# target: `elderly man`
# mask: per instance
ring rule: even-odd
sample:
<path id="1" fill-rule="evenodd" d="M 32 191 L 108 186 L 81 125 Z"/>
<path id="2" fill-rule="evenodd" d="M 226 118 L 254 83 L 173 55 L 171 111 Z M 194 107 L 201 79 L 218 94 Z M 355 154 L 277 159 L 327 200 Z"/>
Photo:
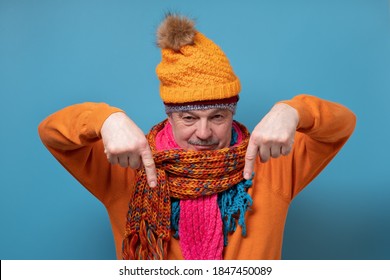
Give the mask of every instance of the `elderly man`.
<path id="1" fill-rule="evenodd" d="M 48 117 L 38 126 L 41 139 L 48 149 L 75 178 L 105 205 L 110 217 L 118 259 L 280 259 L 284 226 L 289 205 L 293 198 L 318 175 L 343 146 L 353 131 L 355 124 L 355 115 L 342 105 L 307 95 L 299 95 L 289 100 L 277 102 L 249 135 L 244 125 L 233 120 L 240 89 L 240 83 L 223 51 L 213 42 L 195 29 L 193 21 L 183 16 L 168 14 L 157 31 L 157 41 L 162 51 L 162 61 L 157 67 L 157 74 L 161 82 L 160 93 L 168 118 L 153 127 L 146 137 L 140 128 L 121 110 L 102 103 L 84 103 L 65 108 Z"/>

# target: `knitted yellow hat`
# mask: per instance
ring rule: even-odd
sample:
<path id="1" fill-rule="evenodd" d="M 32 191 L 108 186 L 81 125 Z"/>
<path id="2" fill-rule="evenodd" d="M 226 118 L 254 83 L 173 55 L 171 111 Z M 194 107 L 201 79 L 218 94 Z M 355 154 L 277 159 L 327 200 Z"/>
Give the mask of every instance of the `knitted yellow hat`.
<path id="1" fill-rule="evenodd" d="M 228 103 L 237 102 L 240 89 L 240 83 L 231 66 L 228 59 L 220 48 L 212 41 L 199 32 L 194 27 L 194 22 L 188 18 L 172 14 L 168 14 L 157 30 L 157 44 L 162 50 L 162 60 L 156 69 L 157 75 L 160 81 L 160 96 L 165 104 L 176 105 L 185 104 L 194 102 L 199 104 L 199 102 Z"/>

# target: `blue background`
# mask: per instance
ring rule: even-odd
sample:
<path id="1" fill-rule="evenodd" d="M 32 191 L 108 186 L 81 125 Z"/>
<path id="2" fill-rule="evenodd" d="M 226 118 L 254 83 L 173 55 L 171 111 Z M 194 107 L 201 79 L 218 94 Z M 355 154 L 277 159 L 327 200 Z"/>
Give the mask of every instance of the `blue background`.
<path id="1" fill-rule="evenodd" d="M 389 1 L 381 0 L 209 1 L 98 1 L 54 0 L 40 1 L 0 0 L 0 130 L 1 165 L 0 188 L 0 259 L 115 259 L 115 253 L 111 230 L 105 208 L 69 175 L 42 145 L 37 133 L 37 126 L 46 116 L 65 106 L 86 101 L 103 102 L 123 108 L 146 133 L 153 124 L 164 118 L 163 107 L 158 95 L 158 82 L 154 68 L 160 60 L 160 51 L 155 45 L 155 30 L 167 10 L 179 12 L 197 19 L 197 28 L 222 47 L 241 80 L 243 88 L 236 118 L 252 129 L 276 101 L 290 98 L 298 93 L 308 93 L 339 102 L 351 108 L 359 119 L 354 135 L 335 159 L 292 203 L 287 220 L 283 252 L 283 259 L 390 259 L 390 239 L 389 118 L 390 84 L 390 14 Z"/>

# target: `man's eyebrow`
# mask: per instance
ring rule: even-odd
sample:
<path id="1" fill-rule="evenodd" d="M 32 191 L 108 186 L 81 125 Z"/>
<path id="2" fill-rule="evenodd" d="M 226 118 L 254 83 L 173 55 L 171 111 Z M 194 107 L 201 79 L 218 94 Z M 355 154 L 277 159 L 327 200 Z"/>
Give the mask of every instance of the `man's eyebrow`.
<path id="1" fill-rule="evenodd" d="M 194 114 L 192 111 L 181 111 L 178 113 L 179 117 L 181 117 L 186 114 L 191 114 L 189 115 L 195 116 L 195 112 Z"/>
<path id="2" fill-rule="evenodd" d="M 215 108 L 215 110 L 214 108 L 212 112 L 211 110 L 211 114 L 224 113 L 225 113 L 230 110 L 223 108 Z"/>
<path id="3" fill-rule="evenodd" d="M 212 115 L 220 113 L 224 113 L 228 111 L 228 109 L 222 108 L 212 108 L 209 114 Z M 190 110 L 188 111 L 182 111 L 178 112 L 178 116 L 181 117 L 186 114 L 188 114 L 192 116 L 198 116 L 198 114 L 194 111 L 198 111 L 196 110 Z"/>

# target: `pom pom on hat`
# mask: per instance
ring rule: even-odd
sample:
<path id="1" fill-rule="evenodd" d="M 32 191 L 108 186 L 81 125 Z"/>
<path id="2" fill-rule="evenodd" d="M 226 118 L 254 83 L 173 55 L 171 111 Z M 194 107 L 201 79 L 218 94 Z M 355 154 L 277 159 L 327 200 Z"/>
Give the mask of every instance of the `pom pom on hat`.
<path id="1" fill-rule="evenodd" d="M 157 31 L 157 44 L 160 48 L 165 49 L 165 48 L 172 49 L 175 51 L 179 51 L 182 46 L 188 45 L 192 45 L 194 42 L 194 37 L 196 32 L 195 25 L 194 21 L 183 16 L 178 15 L 170 13 L 168 13 L 163 21 L 160 25 Z"/>

